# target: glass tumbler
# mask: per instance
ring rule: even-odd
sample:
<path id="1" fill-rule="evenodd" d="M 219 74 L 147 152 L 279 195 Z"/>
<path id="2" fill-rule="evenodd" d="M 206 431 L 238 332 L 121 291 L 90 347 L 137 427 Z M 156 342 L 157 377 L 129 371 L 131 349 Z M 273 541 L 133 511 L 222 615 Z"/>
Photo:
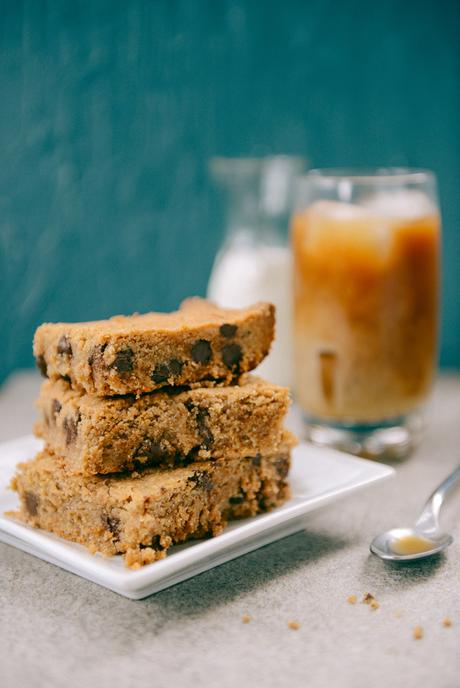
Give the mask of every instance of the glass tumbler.
<path id="1" fill-rule="evenodd" d="M 292 219 L 291 232 L 294 266 L 294 339 L 295 395 L 304 415 L 307 437 L 315 443 L 332 446 L 371 458 L 401 458 L 409 453 L 418 440 L 423 425 L 421 412 L 431 389 L 436 369 L 437 351 L 440 232 L 440 222 L 435 177 L 431 172 L 422 170 L 380 169 L 367 172 L 336 170 L 313 170 L 299 180 L 296 210 Z"/>

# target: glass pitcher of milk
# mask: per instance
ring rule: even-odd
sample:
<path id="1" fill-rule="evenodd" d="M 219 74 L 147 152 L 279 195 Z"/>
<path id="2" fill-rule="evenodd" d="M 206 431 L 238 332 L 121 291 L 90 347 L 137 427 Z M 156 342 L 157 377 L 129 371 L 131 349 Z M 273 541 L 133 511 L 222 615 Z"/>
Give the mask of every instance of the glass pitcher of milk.
<path id="1" fill-rule="evenodd" d="M 259 158 L 215 158 L 210 161 L 210 170 L 213 179 L 225 194 L 226 210 L 226 232 L 223 245 L 216 257 L 208 285 L 208 298 L 223 307 L 243 307 L 258 301 L 269 301 L 276 305 L 276 337 L 269 355 L 256 371 L 271 381 L 283 385 L 290 386 L 291 382 L 292 279 L 291 254 L 288 243 L 288 232 L 289 218 L 292 208 L 295 182 L 298 176 L 305 170 L 306 162 L 303 158 L 288 156 L 274 156 Z"/>

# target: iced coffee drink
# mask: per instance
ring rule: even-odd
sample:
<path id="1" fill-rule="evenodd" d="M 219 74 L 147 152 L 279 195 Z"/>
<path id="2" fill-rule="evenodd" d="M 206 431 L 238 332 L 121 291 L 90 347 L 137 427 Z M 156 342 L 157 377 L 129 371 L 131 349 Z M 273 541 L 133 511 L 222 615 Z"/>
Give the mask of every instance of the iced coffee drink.
<path id="1" fill-rule="evenodd" d="M 335 196 L 331 192 L 334 182 L 326 187 L 327 193 L 310 192 L 308 202 L 295 214 L 292 224 L 292 241 L 294 260 L 294 297 L 296 397 L 307 417 L 340 427 L 387 426 L 403 423 L 405 417 L 423 404 L 432 384 L 436 360 L 437 339 L 440 220 L 433 194 L 412 184 L 402 186 L 394 174 L 386 187 L 377 177 L 350 177 Z M 343 178 L 337 178 L 338 188 Z"/>

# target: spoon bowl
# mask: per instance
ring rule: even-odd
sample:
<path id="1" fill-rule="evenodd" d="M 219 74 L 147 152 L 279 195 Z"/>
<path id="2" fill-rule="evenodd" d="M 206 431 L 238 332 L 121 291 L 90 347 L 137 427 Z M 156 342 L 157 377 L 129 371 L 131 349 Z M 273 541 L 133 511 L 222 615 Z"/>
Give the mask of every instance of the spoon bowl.
<path id="1" fill-rule="evenodd" d="M 439 553 L 449 546 L 453 541 L 452 535 L 437 532 L 429 534 L 415 528 L 394 528 L 375 537 L 371 543 L 370 548 L 371 552 L 385 560 L 394 561 L 410 561 L 425 558 Z"/>
<path id="2" fill-rule="evenodd" d="M 432 492 L 413 528 L 397 528 L 384 532 L 373 539 L 370 546 L 371 552 L 384 560 L 397 561 L 411 561 L 435 555 L 447 548 L 453 541 L 453 537 L 441 531 L 439 524 L 439 516 L 441 508 L 448 493 L 452 488 L 460 483 L 460 465 Z"/>

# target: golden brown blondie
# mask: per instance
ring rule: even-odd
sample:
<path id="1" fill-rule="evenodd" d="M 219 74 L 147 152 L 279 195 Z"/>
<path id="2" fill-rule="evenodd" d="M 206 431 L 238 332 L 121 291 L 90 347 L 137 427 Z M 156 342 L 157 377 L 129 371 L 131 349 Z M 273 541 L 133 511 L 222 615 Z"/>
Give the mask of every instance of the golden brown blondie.
<path id="1" fill-rule="evenodd" d="M 147 468 L 137 473 L 86 477 L 69 475 L 50 453 L 44 451 L 33 460 L 19 465 L 11 486 L 19 493 L 21 505 L 19 516 L 25 522 L 86 546 L 92 551 L 110 555 L 125 553 L 127 565 L 136 567 L 163 557 L 171 544 L 189 539 L 219 534 L 229 519 L 252 516 L 282 504 L 289 496 L 289 489 L 286 479 L 290 464 L 291 437 L 287 434 L 283 445 L 274 453 L 195 463 L 190 466 L 172 469 Z"/>
<path id="2" fill-rule="evenodd" d="M 241 374 L 255 368 L 269 352 L 274 333 L 274 307 L 266 302 L 242 309 L 222 309 L 203 299 L 193 298 L 183 302 L 179 311 L 172 313 L 150 313 L 142 315 L 116 316 L 108 320 L 83 323 L 67 323 L 43 324 L 36 331 L 34 341 L 34 354 L 39 368 L 44 375 L 53 378 L 64 377 L 69 379 L 74 387 L 78 387 L 93 395 L 140 394 L 158 389 L 166 385 L 214 384 L 228 384 Z"/>
<path id="3" fill-rule="evenodd" d="M 141 464 L 158 465 L 176 465 L 212 458 L 243 456 L 277 449 L 282 439 L 282 424 L 289 405 L 289 390 L 246 374 L 235 386 L 191 389 L 171 388 L 137 397 L 133 395 L 121 397 L 94 397 L 75 390 L 64 380 L 47 380 L 43 384 L 38 402 L 39 418 L 35 428 L 37 435 L 43 437 L 48 446 L 60 459 L 69 472 L 86 474 L 109 473 L 131 469 Z"/>

